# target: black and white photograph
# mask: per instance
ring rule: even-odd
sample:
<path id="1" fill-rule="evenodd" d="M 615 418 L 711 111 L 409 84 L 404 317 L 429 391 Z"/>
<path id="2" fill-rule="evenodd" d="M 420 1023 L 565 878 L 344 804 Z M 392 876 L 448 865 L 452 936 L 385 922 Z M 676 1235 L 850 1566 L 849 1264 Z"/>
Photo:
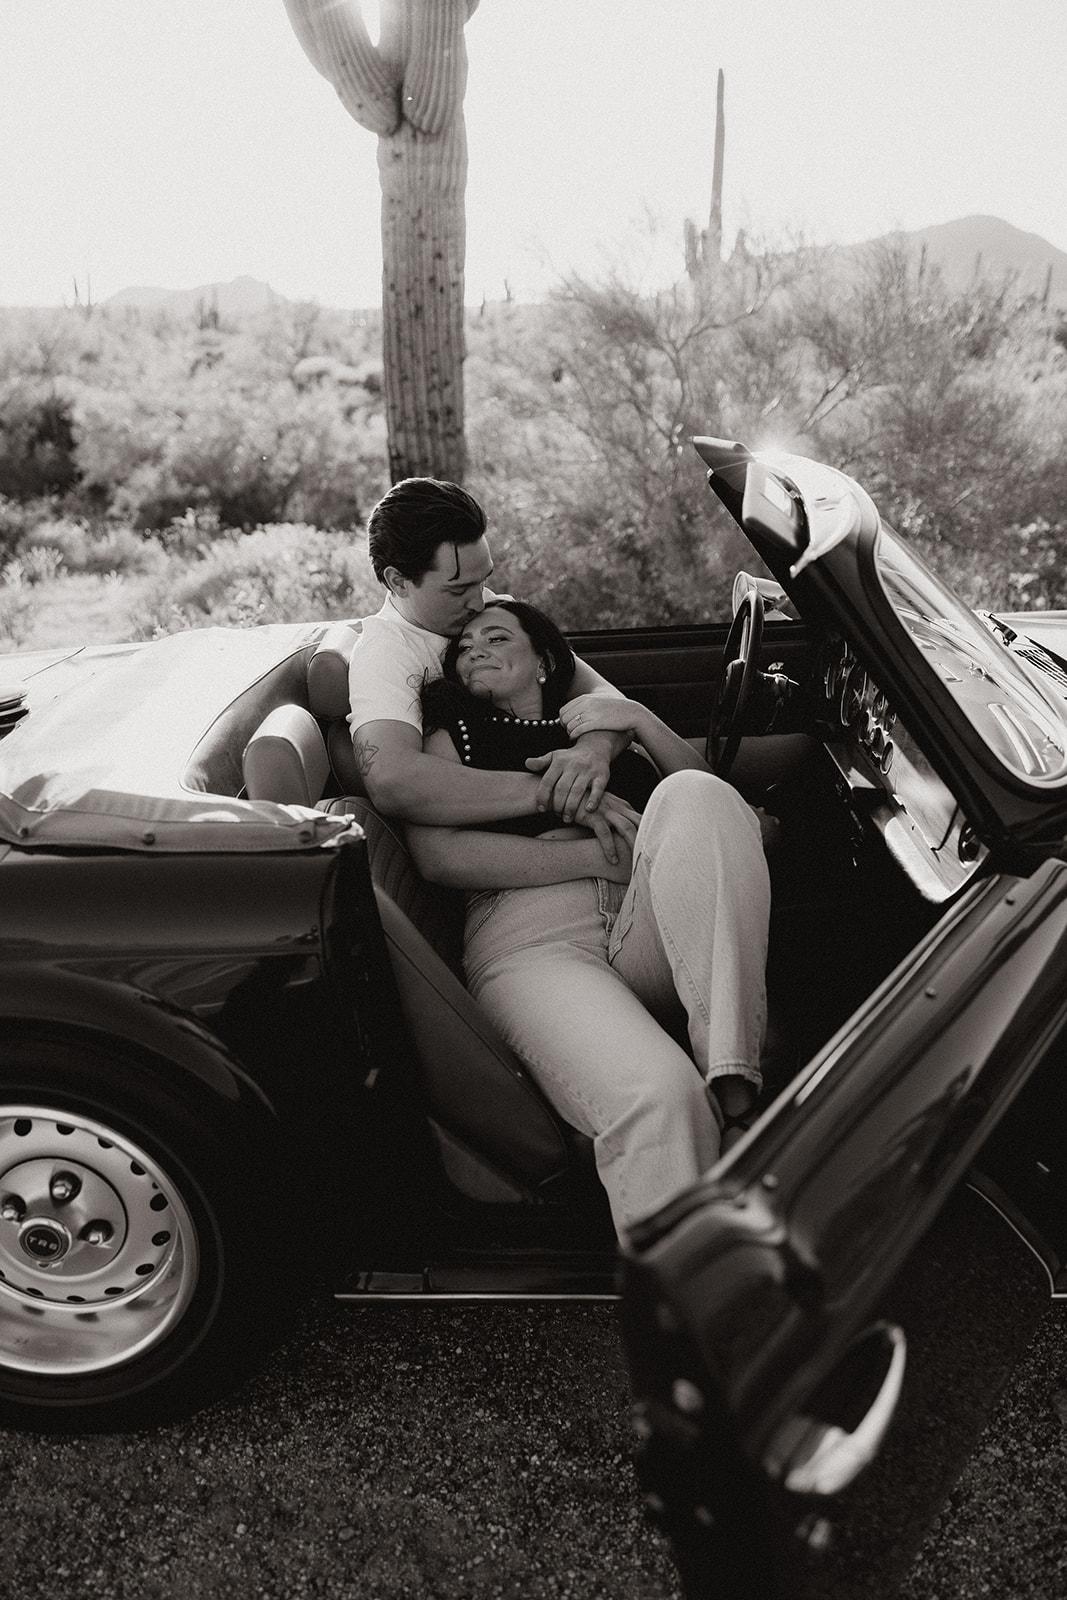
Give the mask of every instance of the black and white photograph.
<path id="1" fill-rule="evenodd" d="M 1067 25 L 1063 0 L 906 0 L 877 10 L 832 0 L 209 0 L 1 0 L 0 51 L 0 1595 L 35 1600 L 1049 1600 L 1067 1589 Z"/>

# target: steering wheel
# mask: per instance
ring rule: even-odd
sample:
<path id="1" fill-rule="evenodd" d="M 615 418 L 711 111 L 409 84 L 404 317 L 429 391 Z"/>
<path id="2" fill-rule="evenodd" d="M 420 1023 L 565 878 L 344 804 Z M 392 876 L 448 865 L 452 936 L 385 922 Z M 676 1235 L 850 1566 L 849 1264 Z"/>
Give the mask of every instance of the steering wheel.
<path id="1" fill-rule="evenodd" d="M 756 681 L 764 618 L 764 600 L 758 589 L 753 585 L 747 589 L 735 613 L 725 646 L 722 672 L 712 706 L 706 745 L 706 760 L 719 777 L 726 777 L 732 766 L 739 747 L 744 716 Z"/>

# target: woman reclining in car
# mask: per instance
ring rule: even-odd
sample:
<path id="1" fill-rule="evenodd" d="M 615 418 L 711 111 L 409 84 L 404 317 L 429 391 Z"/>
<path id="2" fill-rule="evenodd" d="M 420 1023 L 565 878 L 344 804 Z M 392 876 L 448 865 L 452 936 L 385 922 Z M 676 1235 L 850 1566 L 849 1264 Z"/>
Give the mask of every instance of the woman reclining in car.
<path id="1" fill-rule="evenodd" d="M 689 744 L 636 701 L 602 693 L 569 698 L 575 658 L 552 620 L 522 602 L 500 601 L 487 605 L 451 643 L 443 661 L 444 676 L 423 689 L 425 750 L 442 758 L 480 768 L 522 771 L 527 759 L 560 747 L 588 729 L 625 730 L 648 755 L 626 749 L 612 766 L 611 791 L 632 810 L 617 864 L 610 864 L 590 831 L 544 813 L 494 825 L 500 830 L 534 835 L 543 847 L 521 882 L 502 882 L 486 845 L 486 830 L 408 824 L 410 847 L 425 877 L 468 890 L 464 959 L 468 985 L 561 1115 L 594 1140 L 597 1164 L 619 1234 L 702 1174 L 719 1156 L 724 1131 L 748 1110 L 760 1087 L 759 1057 L 764 1026 L 769 887 L 758 820 L 736 791 L 714 775 Z"/>

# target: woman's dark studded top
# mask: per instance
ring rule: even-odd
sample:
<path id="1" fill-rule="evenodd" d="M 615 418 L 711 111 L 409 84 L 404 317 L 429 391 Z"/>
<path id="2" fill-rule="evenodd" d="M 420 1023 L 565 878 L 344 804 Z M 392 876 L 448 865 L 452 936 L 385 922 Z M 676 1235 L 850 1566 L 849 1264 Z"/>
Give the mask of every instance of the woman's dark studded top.
<path id="1" fill-rule="evenodd" d="M 558 717 L 550 719 L 522 719 L 500 711 L 461 690 L 454 695 L 443 690 L 436 693 L 423 692 L 425 728 L 441 728 L 449 734 L 463 763 L 486 770 L 523 771 L 527 759 L 566 747 L 572 742 Z M 624 751 L 612 762 L 608 790 L 641 812 L 659 779 L 659 773 L 647 757 L 632 749 Z M 476 825 L 490 831 L 536 835 L 560 826 L 562 818 L 550 812 Z"/>

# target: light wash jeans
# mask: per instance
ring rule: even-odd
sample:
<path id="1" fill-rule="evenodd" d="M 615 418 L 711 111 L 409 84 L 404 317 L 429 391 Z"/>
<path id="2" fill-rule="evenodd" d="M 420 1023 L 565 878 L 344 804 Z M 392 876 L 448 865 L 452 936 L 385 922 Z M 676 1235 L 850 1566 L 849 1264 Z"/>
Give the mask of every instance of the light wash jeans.
<path id="1" fill-rule="evenodd" d="M 710 774 L 686 770 L 659 783 L 640 822 L 629 886 L 598 879 L 477 894 L 468 905 L 465 944 L 467 984 L 563 1118 L 594 1139 L 597 1165 L 619 1234 L 712 1166 L 719 1153 L 719 1130 L 703 1082 L 736 1073 L 759 1085 L 759 1053 L 766 1017 L 765 972 L 770 893 L 758 819 L 735 790 Z M 688 1033 L 689 1052 L 676 1040 Z"/>

